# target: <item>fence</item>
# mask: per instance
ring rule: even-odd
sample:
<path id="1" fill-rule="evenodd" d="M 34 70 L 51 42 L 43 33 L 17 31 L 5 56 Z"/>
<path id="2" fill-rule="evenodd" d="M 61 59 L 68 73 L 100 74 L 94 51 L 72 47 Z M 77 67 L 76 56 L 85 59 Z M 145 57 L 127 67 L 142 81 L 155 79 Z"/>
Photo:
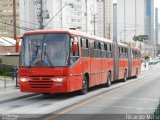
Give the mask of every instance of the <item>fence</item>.
<path id="1" fill-rule="evenodd" d="M 8 77 L 12 79 L 13 81 L 15 78 L 16 82 L 16 85 L 14 86 L 18 87 L 18 81 L 17 77 L 18 67 L 17 66 L 2 64 L 0 64 L 0 75 L 4 81 L 4 87 L 5 89 L 7 85 L 7 81 L 5 81 L 9 78 Z"/>

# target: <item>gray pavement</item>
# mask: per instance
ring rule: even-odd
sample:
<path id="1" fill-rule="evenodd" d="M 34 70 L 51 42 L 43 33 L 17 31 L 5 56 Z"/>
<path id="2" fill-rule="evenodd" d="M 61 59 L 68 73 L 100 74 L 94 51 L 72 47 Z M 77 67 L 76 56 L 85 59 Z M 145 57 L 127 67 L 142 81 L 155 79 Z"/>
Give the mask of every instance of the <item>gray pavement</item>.
<path id="1" fill-rule="evenodd" d="M 55 113 L 57 115 L 51 115 L 47 117 L 44 117 L 43 120 L 53 120 L 51 119 L 58 120 L 74 120 L 76 117 L 76 120 L 106 120 L 149 120 L 153 118 L 152 114 L 153 114 L 157 106 L 158 106 L 160 95 L 159 90 L 160 92 L 160 74 L 159 70 L 160 64 L 158 64 L 153 67 L 153 66 L 147 71 L 143 71 L 141 75 L 137 81 L 133 83 L 125 85 L 115 89 L 109 91 L 100 95 L 96 96 L 93 98 L 66 108 Z"/>
<path id="2" fill-rule="evenodd" d="M 28 93 L 24 93 L 20 92 L 19 88 L 17 87 L 16 86 L 16 81 L 11 79 L 6 79 L 8 78 L 4 79 L 5 78 L 0 78 L 0 104 L 7 102 L 9 102 L 15 100 L 24 98 L 29 97 L 35 95 L 35 94 Z M 6 80 L 6 83 L 5 81 Z"/>

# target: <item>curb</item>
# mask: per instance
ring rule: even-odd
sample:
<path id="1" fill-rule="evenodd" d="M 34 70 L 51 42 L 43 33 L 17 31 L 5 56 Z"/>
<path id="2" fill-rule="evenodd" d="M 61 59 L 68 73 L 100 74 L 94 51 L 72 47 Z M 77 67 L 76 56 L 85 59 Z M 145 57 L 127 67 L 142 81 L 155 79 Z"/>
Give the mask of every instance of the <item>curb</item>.
<path id="1" fill-rule="evenodd" d="M 0 101 L 0 104 L 7 103 L 12 101 L 19 100 L 25 98 L 35 96 L 39 94 L 30 94 L 28 95 L 24 95 L 11 98 L 3 100 Z"/>

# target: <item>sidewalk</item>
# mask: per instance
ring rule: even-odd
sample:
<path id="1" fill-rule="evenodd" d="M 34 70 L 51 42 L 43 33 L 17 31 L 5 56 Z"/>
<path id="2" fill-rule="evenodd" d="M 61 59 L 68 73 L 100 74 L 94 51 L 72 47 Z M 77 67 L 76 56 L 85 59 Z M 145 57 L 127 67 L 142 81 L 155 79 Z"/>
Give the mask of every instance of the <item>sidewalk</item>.
<path id="1" fill-rule="evenodd" d="M 149 70 L 149 63 L 147 61 L 146 63 L 142 63 L 141 66 L 141 71 L 144 71 Z"/>
<path id="2" fill-rule="evenodd" d="M 17 87 L 16 86 L 16 82 L 15 80 L 7 79 L 6 80 L 6 89 L 4 83 L 4 79 L 2 78 L 0 78 L 0 104 L 7 102 L 9 102 L 15 100 L 24 98 L 32 96 L 36 95 L 35 94 L 29 93 L 24 93 L 20 92 L 19 88 Z"/>

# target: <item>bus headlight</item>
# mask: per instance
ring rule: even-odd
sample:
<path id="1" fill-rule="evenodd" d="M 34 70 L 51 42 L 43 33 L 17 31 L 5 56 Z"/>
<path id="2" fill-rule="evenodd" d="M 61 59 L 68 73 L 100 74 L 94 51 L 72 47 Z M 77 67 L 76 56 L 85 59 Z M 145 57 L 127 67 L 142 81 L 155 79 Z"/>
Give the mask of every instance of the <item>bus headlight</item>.
<path id="1" fill-rule="evenodd" d="M 52 78 L 52 81 L 57 82 L 62 82 L 66 79 L 64 78 Z"/>
<path id="2" fill-rule="evenodd" d="M 26 82 L 29 81 L 29 78 L 20 78 L 19 80 L 22 82 Z"/>

